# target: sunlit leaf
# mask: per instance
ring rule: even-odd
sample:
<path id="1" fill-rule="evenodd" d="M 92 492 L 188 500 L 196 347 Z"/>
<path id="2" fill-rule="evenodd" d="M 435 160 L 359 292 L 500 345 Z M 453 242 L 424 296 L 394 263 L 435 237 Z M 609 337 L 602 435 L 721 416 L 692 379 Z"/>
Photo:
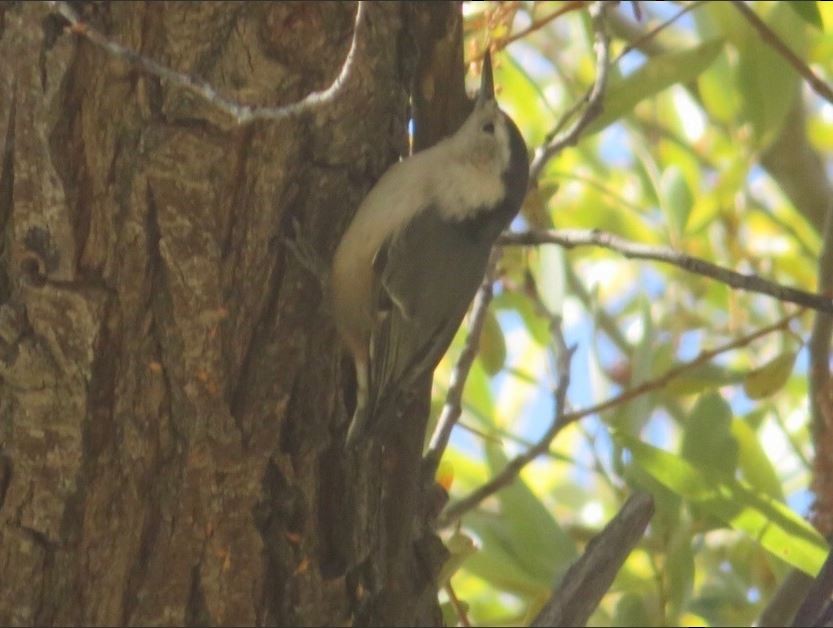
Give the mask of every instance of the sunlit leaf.
<path id="1" fill-rule="evenodd" d="M 774 499 L 783 501 L 784 497 L 781 485 L 772 463 L 761 445 L 758 436 L 746 421 L 741 419 L 733 419 L 731 427 L 731 431 L 739 446 L 739 467 L 743 478 L 752 486 L 759 491 L 768 495 Z"/>
<path id="2" fill-rule="evenodd" d="M 605 99 L 603 113 L 588 126 L 587 133 L 597 132 L 624 115 L 630 113 L 634 106 L 641 101 L 657 94 L 675 83 L 686 83 L 693 80 L 714 61 L 723 44 L 722 40 L 713 40 L 690 49 L 662 54 L 650 58 L 642 68 L 618 81 L 612 81 L 608 88 Z"/>
<path id="3" fill-rule="evenodd" d="M 501 516 L 499 522 L 504 529 L 511 532 L 505 542 L 505 549 L 524 570 L 543 584 L 554 582 L 576 556 L 577 552 L 574 542 L 561 528 L 540 500 L 521 479 L 516 479 L 512 484 L 497 494 L 500 505 Z M 486 446 L 487 458 L 494 474 L 498 472 L 509 462 L 498 446 Z M 492 532 L 497 530 L 497 522 L 490 520 Z"/>
<path id="4" fill-rule="evenodd" d="M 744 533 L 763 547 L 795 567 L 815 576 L 823 563 L 829 548 L 821 535 L 809 524 L 784 505 L 768 496 L 753 489 L 747 484 L 704 469 L 696 468 L 684 459 L 644 443 L 622 432 L 617 432 L 614 437 L 630 451 L 636 463 L 691 504 L 695 504 L 720 519 L 733 528 Z"/>

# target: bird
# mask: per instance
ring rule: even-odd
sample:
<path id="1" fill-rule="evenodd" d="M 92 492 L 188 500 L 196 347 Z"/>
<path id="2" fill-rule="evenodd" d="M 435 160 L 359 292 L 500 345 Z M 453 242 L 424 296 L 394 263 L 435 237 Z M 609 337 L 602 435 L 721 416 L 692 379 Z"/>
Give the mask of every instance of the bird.
<path id="1" fill-rule="evenodd" d="M 416 381 L 434 370 L 448 348 L 483 279 L 493 245 L 520 210 L 527 190 L 529 174 L 527 147 L 515 122 L 499 106 L 495 98 L 491 56 L 485 53 L 480 89 L 472 111 L 456 132 L 428 148 L 390 166 L 364 198 L 336 248 L 330 272 L 331 301 L 336 330 L 353 358 L 356 374 L 356 407 L 346 435 L 346 446 L 352 447 L 395 425 L 394 409 L 402 396 Z"/>

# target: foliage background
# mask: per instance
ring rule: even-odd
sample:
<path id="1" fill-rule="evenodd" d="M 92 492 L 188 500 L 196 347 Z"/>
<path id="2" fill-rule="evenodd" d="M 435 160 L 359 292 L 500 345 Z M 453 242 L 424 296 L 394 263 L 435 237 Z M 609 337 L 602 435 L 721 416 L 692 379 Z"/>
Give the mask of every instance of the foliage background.
<path id="1" fill-rule="evenodd" d="M 582 409 L 657 378 L 670 368 L 794 314 L 775 331 L 719 355 L 643 395 L 577 421 L 558 434 L 546 454 L 524 468 L 520 481 L 492 496 L 448 525 L 445 539 L 462 566 L 453 576 L 445 608 L 447 621 L 511 625 L 529 623 L 570 564 L 635 488 L 653 492 L 658 510 L 644 539 L 631 555 L 589 623 L 593 625 L 750 625 L 763 612 L 794 567 L 815 575 L 826 554 L 824 539 L 802 528 L 800 517 L 811 517 L 824 535 L 830 533 L 823 469 L 814 462 L 814 450 L 824 450 L 825 429 L 811 421 L 808 344 L 818 313 L 762 295 L 740 291 L 669 265 L 629 259 L 593 246 L 570 251 L 550 244 L 536 248 L 504 247 L 496 290 L 480 342 L 480 352 L 466 381 L 462 416 L 438 475 L 450 485 L 452 504 L 488 480 L 547 430 L 553 419 L 556 350 L 550 322 L 560 320 L 566 342 L 575 347 L 567 398 L 571 409 Z M 816 292 L 830 195 L 833 104 L 816 94 L 731 2 L 639 2 L 606 7 L 612 59 L 602 114 L 584 131 L 577 146 L 562 151 L 547 164 L 513 229 L 602 229 L 636 242 L 658 245 L 789 286 Z M 499 100 L 520 126 L 531 151 L 543 145 L 564 114 L 592 85 L 597 73 L 590 18 L 583 2 L 511 2 L 465 4 L 466 55 L 475 76 L 485 45 L 500 51 L 495 57 Z M 756 2 L 749 5 L 808 68 L 829 84 L 833 70 L 833 4 L 810 2 Z M 443 404 L 451 372 L 468 337 L 465 324 L 434 379 L 435 412 Z"/>

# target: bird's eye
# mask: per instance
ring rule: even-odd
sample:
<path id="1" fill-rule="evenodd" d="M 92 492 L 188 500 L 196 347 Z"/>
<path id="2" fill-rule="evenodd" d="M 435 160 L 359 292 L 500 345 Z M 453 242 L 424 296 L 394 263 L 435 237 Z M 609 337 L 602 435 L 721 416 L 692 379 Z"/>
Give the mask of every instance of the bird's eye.
<path id="1" fill-rule="evenodd" d="M 482 127 L 482 131 L 489 134 L 493 134 L 495 130 L 495 125 L 491 122 L 486 122 Z"/>

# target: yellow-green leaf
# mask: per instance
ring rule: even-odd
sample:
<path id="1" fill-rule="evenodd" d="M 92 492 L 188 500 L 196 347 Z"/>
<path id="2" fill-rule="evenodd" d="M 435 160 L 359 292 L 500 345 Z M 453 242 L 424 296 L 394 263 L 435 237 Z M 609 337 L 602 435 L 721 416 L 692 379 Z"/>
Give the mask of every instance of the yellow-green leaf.
<path id="1" fill-rule="evenodd" d="M 618 81 L 612 81 L 606 93 L 603 112 L 587 127 L 587 134 L 594 133 L 601 130 L 622 116 L 630 113 L 634 106 L 641 101 L 657 94 L 676 83 L 686 83 L 693 80 L 712 63 L 722 48 L 723 40 L 712 40 L 692 48 L 658 55 L 650 59 L 637 71 Z"/>
<path id="2" fill-rule="evenodd" d="M 484 369 L 488 374 L 493 376 L 499 372 L 505 364 L 507 351 L 504 335 L 501 327 L 493 311 L 490 308 L 486 313 L 479 346 L 479 358 Z"/>
<path id="3" fill-rule="evenodd" d="M 660 191 L 662 199 L 662 206 L 672 233 L 675 239 L 681 238 L 684 233 L 693 204 L 693 197 L 681 169 L 677 165 L 672 165 L 663 172 L 660 182 Z"/>
<path id="4" fill-rule="evenodd" d="M 760 399 L 772 395 L 784 386 L 792 373 L 796 356 L 795 352 L 787 352 L 777 356 L 764 365 L 749 372 L 744 379 L 744 390 L 750 399 Z"/>
<path id="5" fill-rule="evenodd" d="M 755 542 L 786 562 L 812 576 L 816 575 L 824 562 L 829 549 L 825 540 L 812 526 L 786 506 L 745 483 L 719 473 L 697 468 L 683 458 L 646 444 L 634 437 L 617 430 L 614 434 L 614 439 L 631 452 L 634 462 L 689 503 L 698 506 L 737 530 L 746 534 Z"/>

